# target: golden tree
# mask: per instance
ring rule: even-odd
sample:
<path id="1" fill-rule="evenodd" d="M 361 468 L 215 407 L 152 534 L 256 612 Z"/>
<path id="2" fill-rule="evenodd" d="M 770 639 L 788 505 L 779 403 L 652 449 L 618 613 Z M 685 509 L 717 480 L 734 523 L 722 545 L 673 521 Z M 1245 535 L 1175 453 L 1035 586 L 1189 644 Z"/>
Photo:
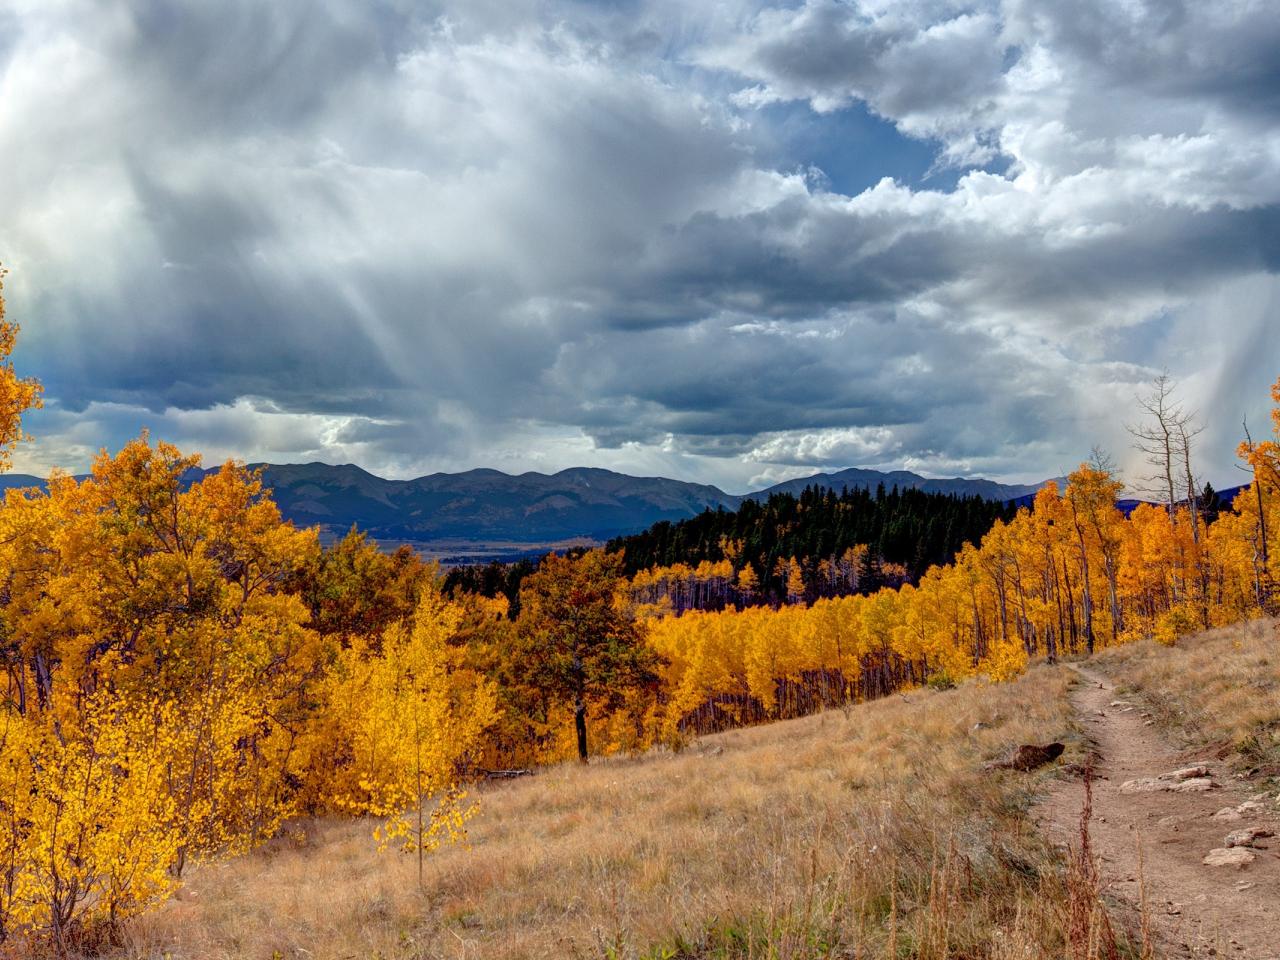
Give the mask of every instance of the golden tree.
<path id="1" fill-rule="evenodd" d="M 7 639 L 4 762 L 8 775 L 29 761 L 37 786 L 18 817 L 19 795 L 7 807 L 8 895 L 13 911 L 43 910 L 42 928 L 59 941 L 73 924 L 118 918 L 162 894 L 189 856 L 239 850 L 270 836 L 293 806 L 297 740 L 309 722 L 309 691 L 326 662 L 306 624 L 308 609 L 283 587 L 316 546 L 315 535 L 286 526 L 254 475 L 235 463 L 201 476 L 197 459 L 142 439 L 97 460 L 87 480 L 53 476 L 46 491 L 10 491 L 0 514 L 0 621 Z"/>
<path id="2" fill-rule="evenodd" d="M 405 852 L 416 852 L 419 884 L 423 880 L 424 853 L 461 836 L 463 825 L 471 811 L 459 786 L 459 773 L 467 758 L 479 749 L 482 735 L 496 718 L 496 692 L 488 682 L 459 667 L 460 652 L 448 643 L 463 622 L 463 609 L 443 596 L 435 579 L 424 585 L 411 623 L 401 622 L 388 627 L 376 648 L 357 638 L 339 657 L 325 692 L 331 733 L 328 745 L 344 759 L 333 784 L 334 800 L 341 809 L 387 818 L 376 834 L 382 848 L 396 841 Z"/>
<path id="3" fill-rule="evenodd" d="M 170 870 L 181 839 L 175 824 L 173 799 L 166 790 L 165 771 L 171 759 L 169 734 L 173 727 L 169 706 L 161 704 L 126 704 L 107 691 L 96 694 L 83 705 L 83 717 L 74 729 L 66 729 L 8 711 L 0 719 L 0 790 L 4 821 L 0 828 L 0 847 L 4 852 L 3 895 L 0 899 L 0 931 L 9 936 L 47 931 L 58 949 L 65 952 L 73 932 L 96 922 L 114 924 L 168 894 L 176 880 Z"/>
<path id="4" fill-rule="evenodd" d="M 1246 431 L 1246 440 L 1240 444 L 1238 454 L 1249 466 L 1252 472 L 1252 484 L 1248 495 L 1254 521 L 1255 574 L 1258 603 L 1265 611 L 1272 612 L 1274 586 L 1276 579 L 1277 551 L 1270 540 L 1276 535 L 1276 522 L 1270 515 L 1277 510 L 1277 497 L 1280 493 L 1280 378 L 1271 386 L 1271 397 L 1274 404 L 1271 414 L 1275 439 L 1255 443 Z"/>
<path id="5" fill-rule="evenodd" d="M 10 360 L 20 328 L 6 319 L 3 283 L 6 272 L 0 265 L 0 472 L 10 467 L 13 446 L 25 437 L 21 427 L 21 416 L 27 410 L 40 407 L 42 388 L 37 380 L 18 377 Z"/>

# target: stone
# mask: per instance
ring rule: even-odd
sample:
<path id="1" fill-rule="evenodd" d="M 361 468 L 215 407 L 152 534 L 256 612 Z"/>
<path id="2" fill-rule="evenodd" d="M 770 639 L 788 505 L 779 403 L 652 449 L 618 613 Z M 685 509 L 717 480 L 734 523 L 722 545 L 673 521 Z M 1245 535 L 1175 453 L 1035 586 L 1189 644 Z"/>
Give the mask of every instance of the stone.
<path id="1" fill-rule="evenodd" d="M 1215 786 L 1214 782 L 1208 777 L 1194 777 L 1189 779 L 1183 780 L 1171 788 L 1177 792 L 1205 792 L 1213 789 Z"/>
<path id="2" fill-rule="evenodd" d="M 1217 848 L 1210 851 L 1202 860 L 1205 865 L 1216 867 L 1231 867 L 1240 869 L 1253 862 L 1256 858 L 1254 854 L 1247 850 L 1239 847 L 1231 848 Z"/>
<path id="3" fill-rule="evenodd" d="M 1242 819 L 1242 815 L 1233 807 L 1226 807 L 1219 810 L 1212 815 L 1211 819 L 1224 822 L 1237 821 Z"/>
<path id="4" fill-rule="evenodd" d="M 1254 846 L 1256 840 L 1274 836 L 1274 832 L 1265 828 L 1252 827 L 1234 831 L 1228 834 L 1224 840 L 1225 846 L 1229 848 Z"/>
<path id="5" fill-rule="evenodd" d="M 1255 801 L 1245 801 L 1236 807 L 1236 811 L 1242 814 L 1246 813 L 1263 811 L 1263 805 Z"/>
<path id="6" fill-rule="evenodd" d="M 1192 792 L 1203 792 L 1213 789 L 1216 785 L 1211 778 L 1199 773 L 1205 768 L 1188 768 L 1156 777 L 1141 777 L 1124 782 L 1120 788 L 1121 792 L 1128 794 L 1163 791 Z"/>

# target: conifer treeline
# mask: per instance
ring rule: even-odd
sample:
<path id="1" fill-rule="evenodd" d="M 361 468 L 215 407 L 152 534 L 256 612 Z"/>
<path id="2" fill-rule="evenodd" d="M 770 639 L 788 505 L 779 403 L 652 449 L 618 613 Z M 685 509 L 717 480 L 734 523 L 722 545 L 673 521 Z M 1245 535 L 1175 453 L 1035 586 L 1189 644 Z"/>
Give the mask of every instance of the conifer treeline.
<path id="1" fill-rule="evenodd" d="M 708 511 L 679 523 L 660 522 L 644 532 L 610 541 L 606 549 L 624 554 L 624 569 L 631 577 L 653 568 L 731 563 L 734 581 L 748 567 L 753 581 L 747 601 L 772 604 L 875 591 L 882 586 L 916 581 L 930 566 L 949 561 L 965 544 L 977 542 L 997 520 L 1012 520 L 1016 506 L 975 496 L 962 497 L 894 487 L 887 491 L 882 483 L 875 491 L 859 488 L 838 491 L 817 486 L 806 488 L 799 497 L 785 493 L 772 495 L 765 501 L 746 500 L 736 511 Z M 692 607 L 717 609 L 727 604 L 718 598 Z M 797 564 L 802 593 L 791 574 Z"/>

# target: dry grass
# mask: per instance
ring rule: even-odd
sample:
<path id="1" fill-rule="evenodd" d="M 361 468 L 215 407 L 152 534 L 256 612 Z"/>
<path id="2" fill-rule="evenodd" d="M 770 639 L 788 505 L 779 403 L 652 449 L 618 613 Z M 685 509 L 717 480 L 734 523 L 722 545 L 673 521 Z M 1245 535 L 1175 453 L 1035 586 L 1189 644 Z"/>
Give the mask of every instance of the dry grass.
<path id="1" fill-rule="evenodd" d="M 1039 839 L 1025 814 L 1036 776 L 982 772 L 981 763 L 1020 743 L 1066 737 L 1071 760 L 1083 747 L 1070 730 L 1067 670 L 1039 666 L 1014 684 L 927 691 L 812 717 L 704 738 L 685 752 L 548 769 L 529 779 L 484 788 L 468 847 L 447 848 L 431 857 L 425 890 L 418 890 L 410 857 L 375 853 L 369 822 L 307 822 L 253 855 L 195 869 L 178 899 L 130 925 L 124 955 L 151 958 L 481 958 L 872 957 L 1029 958 L 1062 955 L 1067 901 L 1060 861 Z"/>
<path id="2" fill-rule="evenodd" d="M 1115 648 L 1098 657 L 1095 665 L 1116 676 L 1125 692 L 1140 698 L 1148 705 L 1161 725 L 1173 729 L 1190 747 L 1216 743 L 1229 747 L 1241 766 L 1265 774 L 1280 775 L 1280 634 L 1276 620 L 1262 620 L 1243 623 L 1180 639 L 1175 647 L 1169 648 L 1147 642 Z"/>

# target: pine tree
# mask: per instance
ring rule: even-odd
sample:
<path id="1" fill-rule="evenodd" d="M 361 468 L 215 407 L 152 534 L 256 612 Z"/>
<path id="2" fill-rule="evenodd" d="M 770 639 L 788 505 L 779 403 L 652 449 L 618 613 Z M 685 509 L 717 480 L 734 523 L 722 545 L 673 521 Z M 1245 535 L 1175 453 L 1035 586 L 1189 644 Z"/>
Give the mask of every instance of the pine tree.
<path id="1" fill-rule="evenodd" d="M 545 557 L 538 571 L 524 582 L 520 593 L 521 608 L 512 658 L 525 682 L 550 700 L 572 706 L 578 755 L 584 764 L 588 759 L 587 712 L 592 700 L 615 705 L 631 691 L 650 686 L 657 681 L 658 656 L 645 644 L 643 633 L 622 600 L 621 558 L 595 549 L 575 559 L 552 554 Z"/>

